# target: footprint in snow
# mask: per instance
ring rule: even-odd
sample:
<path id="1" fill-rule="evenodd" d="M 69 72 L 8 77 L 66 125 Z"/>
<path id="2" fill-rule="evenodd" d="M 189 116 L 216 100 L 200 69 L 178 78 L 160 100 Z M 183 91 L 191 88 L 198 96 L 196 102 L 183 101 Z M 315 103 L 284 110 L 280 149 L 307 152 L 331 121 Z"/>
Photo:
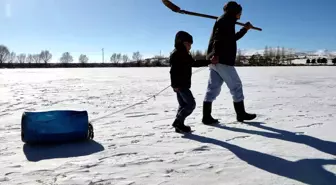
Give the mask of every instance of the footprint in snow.
<path id="1" fill-rule="evenodd" d="M 310 127 L 315 126 L 323 125 L 323 123 L 316 123 L 312 124 L 300 126 L 294 127 L 297 128 L 306 128 Z"/>
<path id="2" fill-rule="evenodd" d="M 207 131 L 211 132 L 215 129 L 211 127 L 207 129 L 209 130 Z"/>
<path id="3" fill-rule="evenodd" d="M 148 178 L 152 175 L 148 173 L 144 173 L 146 174 L 141 174 L 136 177 L 143 178 Z"/>
<path id="4" fill-rule="evenodd" d="M 20 165 L 16 165 L 12 166 L 8 166 L 11 168 L 19 168 L 23 166 Z"/>
<path id="5" fill-rule="evenodd" d="M 198 167 L 204 165 L 206 163 L 198 163 L 194 164 L 189 164 L 188 167 Z"/>
<path id="6" fill-rule="evenodd" d="M 158 126 L 154 126 L 153 129 L 163 130 L 168 128 L 172 126 L 170 125 L 160 125 Z"/>
<path id="7" fill-rule="evenodd" d="M 211 149 L 207 146 L 202 146 L 192 149 L 192 151 L 197 152 L 198 151 L 202 152 L 203 151 L 208 151 Z"/>
<path id="8" fill-rule="evenodd" d="M 9 180 L 9 178 L 5 177 L 1 178 L 0 177 L 0 182 L 10 181 Z"/>
<path id="9" fill-rule="evenodd" d="M 218 169 L 214 172 L 217 174 L 219 174 L 223 172 L 225 170 L 223 169 Z"/>
<path id="10" fill-rule="evenodd" d="M 117 148 L 115 144 L 110 144 L 112 145 L 108 145 L 108 149 L 113 149 Z"/>
<path id="11" fill-rule="evenodd" d="M 164 172 L 167 174 L 173 173 L 175 170 L 173 169 L 168 169 Z"/>
<path id="12" fill-rule="evenodd" d="M 100 158 L 99 157 L 99 161 L 110 158 L 117 157 L 129 156 L 133 155 L 137 155 L 139 153 L 135 152 L 132 153 L 133 152 L 131 152 L 129 153 L 118 153 L 113 155 Z"/>
<path id="13" fill-rule="evenodd" d="M 185 152 L 183 151 L 178 151 L 174 153 L 175 155 L 182 154 Z"/>
<path id="14" fill-rule="evenodd" d="M 239 136 L 229 139 L 225 140 L 227 141 L 230 141 L 238 139 L 244 139 L 249 137 L 251 136 Z"/>
<path id="15" fill-rule="evenodd" d="M 137 135 L 123 136 L 119 137 L 120 139 L 135 138 L 139 138 L 140 136 L 140 138 L 153 136 L 156 134 L 152 133 L 148 133 L 150 134 L 146 134 L 140 135 L 141 134 Z"/>
<path id="16" fill-rule="evenodd" d="M 131 143 L 134 144 L 141 142 L 138 140 L 132 140 Z"/>

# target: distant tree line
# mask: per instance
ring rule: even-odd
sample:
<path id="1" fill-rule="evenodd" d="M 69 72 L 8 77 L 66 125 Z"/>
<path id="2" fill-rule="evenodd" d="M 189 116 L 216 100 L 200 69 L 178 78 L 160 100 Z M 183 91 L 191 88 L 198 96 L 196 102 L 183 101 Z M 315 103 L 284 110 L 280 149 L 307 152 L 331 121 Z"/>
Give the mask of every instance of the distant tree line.
<path id="1" fill-rule="evenodd" d="M 292 62 L 296 59 L 302 59 L 295 53 L 294 49 L 286 49 L 283 47 L 272 47 L 266 46 L 262 53 L 258 53 L 248 56 L 243 54 L 242 50 L 238 49 L 237 54 L 236 61 L 236 65 L 239 66 L 289 66 L 306 65 L 304 64 L 295 64 Z M 313 60 L 308 59 L 306 60 L 308 65 L 312 63 L 312 64 L 317 63 L 321 65 L 323 64 L 327 64 L 328 59 L 326 58 L 320 58 L 316 59 L 311 59 Z M 204 52 L 203 52 L 199 50 L 195 51 L 192 51 L 191 54 L 194 58 L 204 59 L 206 56 L 206 51 Z M 336 65 L 336 58 L 332 59 L 332 64 Z M 302 58 L 307 58 L 307 55 Z"/>
<path id="2" fill-rule="evenodd" d="M 0 68 L 45 68 L 68 67 L 160 67 L 169 66 L 169 58 L 159 55 L 149 58 L 143 59 L 143 57 L 139 51 L 133 53 L 131 59 L 128 55 L 119 53 L 114 53 L 108 58 L 108 62 L 90 62 L 89 56 L 82 54 L 76 59 L 74 59 L 70 52 L 64 52 L 56 62 L 52 63 L 53 55 L 47 50 L 42 50 L 40 53 L 30 54 L 21 53 L 17 55 L 15 52 L 11 51 L 4 45 L 0 45 Z M 271 66 L 294 65 L 298 65 L 291 62 L 299 57 L 295 55 L 294 50 L 277 47 L 278 48 L 274 48 L 266 46 L 262 54 L 257 53 L 250 56 L 243 55 L 241 50 L 238 50 L 236 60 L 237 66 Z M 206 51 L 196 50 L 192 50 L 191 53 L 192 57 L 196 59 L 206 59 Z M 327 63 L 327 58 L 320 58 L 316 59 L 306 59 L 306 65 L 314 64 L 318 64 L 322 65 Z M 332 59 L 332 63 L 336 66 L 336 58 Z"/>
<path id="3" fill-rule="evenodd" d="M 156 56 L 152 58 L 148 59 L 143 59 L 143 57 L 139 51 L 133 53 L 132 58 L 125 54 L 118 53 L 114 53 L 108 58 L 109 60 L 107 63 L 103 62 L 90 62 L 89 56 L 82 54 L 77 58 L 79 59 L 74 59 L 70 52 L 64 52 L 61 56 L 56 62 L 52 63 L 53 55 L 47 50 L 43 50 L 39 53 L 35 54 L 28 54 L 22 53 L 17 55 L 15 52 L 11 51 L 4 45 L 0 45 L 0 67 L 13 68 L 21 68 L 25 67 L 29 68 L 56 67 L 136 67 L 163 66 L 167 62 L 165 58 L 161 56 Z"/>
<path id="4" fill-rule="evenodd" d="M 321 64 L 326 64 L 328 63 L 328 59 L 326 58 L 315 58 L 311 59 L 307 59 L 306 61 L 306 64 L 310 65 L 309 64 L 313 65 L 318 64 L 323 65 Z M 331 62 L 334 64 L 332 65 L 336 65 L 336 57 L 334 58 L 333 58 Z"/>

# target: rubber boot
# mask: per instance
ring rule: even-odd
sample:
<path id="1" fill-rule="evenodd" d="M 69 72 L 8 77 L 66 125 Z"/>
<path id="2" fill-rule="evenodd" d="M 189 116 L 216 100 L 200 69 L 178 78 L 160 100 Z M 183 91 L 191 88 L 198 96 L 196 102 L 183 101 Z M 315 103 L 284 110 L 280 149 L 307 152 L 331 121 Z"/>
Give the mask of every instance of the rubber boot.
<path id="1" fill-rule="evenodd" d="M 203 124 L 208 125 L 210 125 L 218 123 L 218 119 L 214 119 L 211 115 L 212 109 L 212 102 L 203 102 L 203 116 L 202 120 Z"/>
<path id="2" fill-rule="evenodd" d="M 176 132 L 181 133 L 187 133 L 191 132 L 191 127 L 187 126 L 184 125 L 184 121 L 183 121 L 179 119 L 175 119 L 175 120 L 172 125 L 175 129 Z"/>
<path id="3" fill-rule="evenodd" d="M 256 114 L 252 114 L 246 113 L 244 105 L 244 101 L 240 101 L 242 102 L 234 102 L 234 108 L 236 112 L 237 116 L 237 121 L 242 122 L 246 120 L 252 120 L 256 118 Z"/>

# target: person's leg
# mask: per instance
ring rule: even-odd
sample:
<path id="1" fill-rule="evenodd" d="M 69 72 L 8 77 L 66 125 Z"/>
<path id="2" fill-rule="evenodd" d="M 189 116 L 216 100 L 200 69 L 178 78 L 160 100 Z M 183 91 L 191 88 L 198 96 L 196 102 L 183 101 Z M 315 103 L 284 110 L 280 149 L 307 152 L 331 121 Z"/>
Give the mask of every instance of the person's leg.
<path id="1" fill-rule="evenodd" d="M 221 76 L 212 68 L 210 68 L 210 72 L 208 82 L 207 88 L 204 100 L 204 102 L 212 102 L 217 98 L 221 91 L 221 87 L 223 83 L 223 80 Z"/>
<path id="2" fill-rule="evenodd" d="M 220 69 L 223 70 L 220 74 L 224 80 L 224 81 L 227 85 L 230 91 L 230 93 L 234 102 L 240 102 L 244 100 L 243 88 L 241 80 L 234 66 L 224 66 Z"/>
<path id="3" fill-rule="evenodd" d="M 178 102 L 179 106 L 178 104 L 178 108 L 177 112 L 176 117 L 178 116 L 179 112 L 181 112 L 181 111 L 185 105 L 185 103 L 180 94 L 181 93 L 176 92 Z"/>
<path id="4" fill-rule="evenodd" d="M 223 79 L 221 77 L 214 69 L 210 68 L 210 73 L 208 81 L 207 89 L 205 97 L 203 103 L 203 115 L 202 122 L 207 125 L 218 123 L 218 120 L 213 118 L 211 115 L 212 109 L 212 102 L 217 98 L 221 91 L 221 87 L 223 83 Z"/>
<path id="5" fill-rule="evenodd" d="M 192 93 L 189 89 L 182 89 L 178 92 L 180 96 L 180 97 L 184 103 L 184 105 L 180 110 L 178 113 L 177 117 L 182 120 L 186 120 L 184 119 L 189 116 L 194 110 L 196 106 L 195 98 L 194 97 Z"/>
<path id="6" fill-rule="evenodd" d="M 192 129 L 188 126 L 185 126 L 184 123 L 185 119 L 192 113 L 196 106 L 196 103 L 193 95 L 189 89 L 181 89 L 177 92 L 177 96 L 179 103 L 179 107 L 177 115 L 175 120 L 173 124 L 177 132 L 190 132 L 191 130 Z"/>
<path id="7" fill-rule="evenodd" d="M 232 96 L 234 107 L 237 115 L 237 119 L 238 121 L 251 120 L 257 117 L 253 114 L 246 113 L 244 105 L 244 96 L 242 83 L 240 78 L 234 66 L 221 65 L 217 67 L 217 70 L 219 74 L 223 79 L 229 89 Z"/>

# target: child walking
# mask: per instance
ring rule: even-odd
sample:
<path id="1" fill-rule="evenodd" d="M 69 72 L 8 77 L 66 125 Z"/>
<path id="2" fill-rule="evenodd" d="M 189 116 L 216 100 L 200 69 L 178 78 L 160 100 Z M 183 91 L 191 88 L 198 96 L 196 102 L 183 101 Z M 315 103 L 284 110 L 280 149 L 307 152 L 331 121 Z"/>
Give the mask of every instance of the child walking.
<path id="1" fill-rule="evenodd" d="M 177 133 L 186 133 L 191 132 L 191 128 L 184 124 L 185 119 L 193 112 L 196 106 L 196 103 L 192 93 L 190 90 L 191 86 L 192 67 L 198 67 L 207 66 L 212 62 L 209 60 L 194 60 L 190 54 L 191 45 L 193 44 L 193 37 L 188 33 L 184 31 L 178 31 L 175 37 L 175 48 L 171 54 L 169 60 L 171 68 L 170 70 L 171 86 L 176 94 L 178 103 L 179 104 L 177 112 L 176 118 L 172 125 Z"/>

